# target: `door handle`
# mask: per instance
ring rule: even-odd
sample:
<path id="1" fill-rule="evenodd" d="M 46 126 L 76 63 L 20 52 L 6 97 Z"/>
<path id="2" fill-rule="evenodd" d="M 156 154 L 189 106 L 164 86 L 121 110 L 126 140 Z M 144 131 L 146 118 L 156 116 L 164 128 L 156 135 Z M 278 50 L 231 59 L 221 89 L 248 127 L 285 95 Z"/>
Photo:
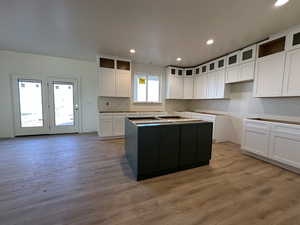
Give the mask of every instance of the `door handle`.
<path id="1" fill-rule="evenodd" d="M 75 104 L 74 107 L 75 110 L 79 110 L 79 105 L 77 104 Z"/>

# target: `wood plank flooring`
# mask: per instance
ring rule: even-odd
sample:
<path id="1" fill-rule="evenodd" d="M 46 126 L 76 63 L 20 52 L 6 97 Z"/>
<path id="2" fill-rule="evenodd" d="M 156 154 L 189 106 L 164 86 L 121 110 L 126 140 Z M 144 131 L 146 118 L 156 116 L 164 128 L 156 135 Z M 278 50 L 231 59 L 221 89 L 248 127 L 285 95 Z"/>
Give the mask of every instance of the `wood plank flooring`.
<path id="1" fill-rule="evenodd" d="M 272 165 L 241 154 L 238 146 L 230 143 L 213 145 L 213 158 L 210 165 L 203 167 L 180 172 L 139 182 L 134 181 L 131 171 L 124 156 L 124 144 L 122 140 L 112 141 L 100 141 L 96 134 L 80 135 L 48 136 L 20 138 L 0 141 L 0 225 L 137 225 L 285 225 L 300 225 L 300 176 Z"/>

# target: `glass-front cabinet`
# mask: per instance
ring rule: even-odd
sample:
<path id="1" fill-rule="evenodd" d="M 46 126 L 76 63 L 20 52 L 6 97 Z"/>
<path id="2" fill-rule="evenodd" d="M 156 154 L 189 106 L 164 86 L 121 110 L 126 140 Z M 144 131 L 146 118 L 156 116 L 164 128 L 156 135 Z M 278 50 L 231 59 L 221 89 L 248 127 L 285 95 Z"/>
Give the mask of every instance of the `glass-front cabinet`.
<path id="1" fill-rule="evenodd" d="M 227 61 L 226 66 L 229 67 L 236 65 L 238 65 L 240 61 L 240 53 L 242 52 L 238 51 L 233 53 L 232 53 L 227 56 Z"/>

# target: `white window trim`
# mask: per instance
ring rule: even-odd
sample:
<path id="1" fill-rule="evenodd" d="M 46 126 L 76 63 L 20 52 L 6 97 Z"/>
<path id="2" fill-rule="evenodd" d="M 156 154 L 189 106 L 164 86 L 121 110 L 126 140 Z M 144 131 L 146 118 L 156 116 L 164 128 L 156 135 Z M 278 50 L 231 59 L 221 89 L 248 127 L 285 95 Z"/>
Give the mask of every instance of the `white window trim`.
<path id="1" fill-rule="evenodd" d="M 133 77 L 133 96 L 133 103 L 136 104 L 162 104 L 161 87 L 162 89 L 162 76 L 160 75 L 155 75 L 150 73 L 140 72 L 136 72 Z M 155 76 L 159 78 L 159 101 L 155 102 L 153 102 L 147 101 L 148 99 L 148 77 L 151 76 Z M 138 101 L 136 100 L 137 98 L 137 86 L 136 77 L 140 75 L 141 76 L 145 76 L 146 78 L 146 101 Z"/>

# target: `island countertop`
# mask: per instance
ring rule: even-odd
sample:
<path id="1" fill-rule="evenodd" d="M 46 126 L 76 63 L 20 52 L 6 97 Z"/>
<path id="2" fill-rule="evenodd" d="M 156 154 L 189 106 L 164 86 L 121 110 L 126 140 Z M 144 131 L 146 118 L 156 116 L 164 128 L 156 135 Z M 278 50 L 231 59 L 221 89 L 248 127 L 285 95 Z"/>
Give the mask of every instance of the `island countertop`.
<path id="1" fill-rule="evenodd" d="M 148 126 L 167 125 L 173 125 L 171 124 L 177 125 L 181 124 L 198 123 L 202 123 L 207 122 L 207 121 L 196 119 L 180 117 L 181 116 L 159 116 L 155 117 L 130 117 L 128 118 L 131 122 L 137 126 Z"/>

